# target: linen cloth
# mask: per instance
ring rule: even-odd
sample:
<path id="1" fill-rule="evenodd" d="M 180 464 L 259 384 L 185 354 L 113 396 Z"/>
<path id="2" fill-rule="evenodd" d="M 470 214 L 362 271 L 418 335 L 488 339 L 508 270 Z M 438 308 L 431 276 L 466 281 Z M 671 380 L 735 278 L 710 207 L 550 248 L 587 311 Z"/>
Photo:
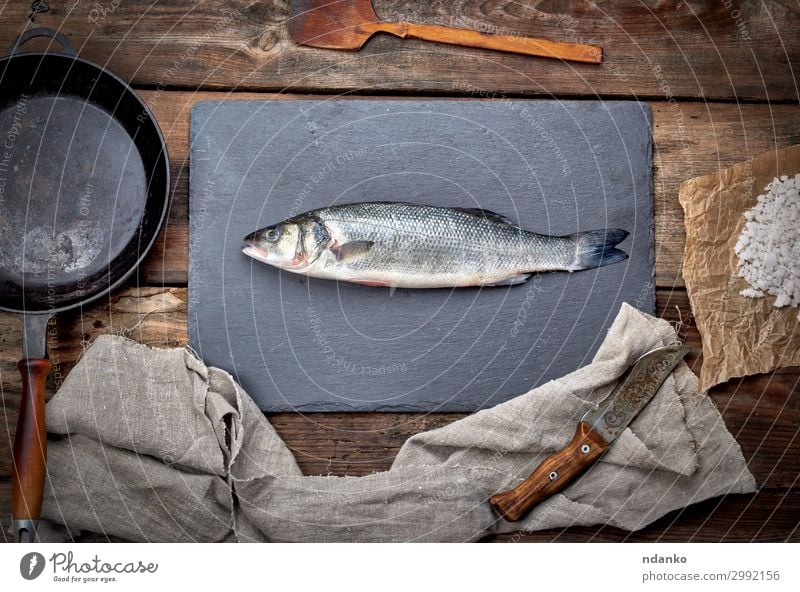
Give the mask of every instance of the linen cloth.
<path id="1" fill-rule="evenodd" d="M 650 403 L 588 472 L 565 490 L 540 504 L 521 523 L 505 523 L 485 501 L 492 494 L 519 484 L 546 456 L 565 446 L 583 414 L 600 403 L 631 363 L 650 349 L 677 341 L 672 325 L 624 305 L 591 364 L 497 406 L 442 427 L 413 436 L 403 445 L 389 471 L 359 477 L 303 476 L 293 455 L 262 413 L 226 371 L 206 366 L 187 349 L 156 350 L 118 336 L 100 336 L 86 352 L 46 408 L 50 441 L 42 539 L 70 538 L 86 530 L 125 540 L 162 542 L 215 541 L 474 541 L 494 533 L 600 524 L 638 530 L 673 510 L 717 495 L 752 492 L 757 487 L 739 448 L 709 396 L 698 392 L 698 380 L 685 363 L 680 364 Z"/>

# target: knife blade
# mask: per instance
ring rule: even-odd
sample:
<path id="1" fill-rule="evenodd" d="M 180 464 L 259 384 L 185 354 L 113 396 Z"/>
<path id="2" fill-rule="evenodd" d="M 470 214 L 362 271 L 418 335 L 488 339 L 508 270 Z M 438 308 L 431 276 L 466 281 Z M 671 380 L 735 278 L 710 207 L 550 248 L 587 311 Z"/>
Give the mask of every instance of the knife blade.
<path id="1" fill-rule="evenodd" d="M 572 439 L 566 447 L 545 459 L 526 480 L 513 489 L 491 496 L 488 501 L 502 517 L 511 522 L 523 519 L 535 505 L 564 489 L 597 461 L 609 448 L 613 442 L 651 400 L 677 365 L 692 349 L 687 346 L 675 344 L 655 349 L 643 355 L 633 364 L 611 392 L 596 408 L 589 411 L 583 416 Z"/>

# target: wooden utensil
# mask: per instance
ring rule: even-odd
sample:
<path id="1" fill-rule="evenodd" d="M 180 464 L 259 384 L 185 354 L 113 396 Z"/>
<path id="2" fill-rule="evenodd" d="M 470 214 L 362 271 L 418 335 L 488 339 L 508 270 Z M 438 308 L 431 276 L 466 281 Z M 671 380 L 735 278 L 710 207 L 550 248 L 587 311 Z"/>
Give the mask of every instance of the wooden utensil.
<path id="1" fill-rule="evenodd" d="M 385 22 L 380 20 L 374 11 L 371 0 L 293 0 L 291 4 L 291 17 L 288 23 L 289 34 L 299 44 L 328 49 L 359 50 L 370 37 L 379 31 L 403 38 L 412 38 L 450 44 L 586 63 L 600 63 L 602 59 L 602 48 L 595 46 L 525 37 L 491 34 L 470 30 L 433 25 L 421 25 L 405 22 Z"/>

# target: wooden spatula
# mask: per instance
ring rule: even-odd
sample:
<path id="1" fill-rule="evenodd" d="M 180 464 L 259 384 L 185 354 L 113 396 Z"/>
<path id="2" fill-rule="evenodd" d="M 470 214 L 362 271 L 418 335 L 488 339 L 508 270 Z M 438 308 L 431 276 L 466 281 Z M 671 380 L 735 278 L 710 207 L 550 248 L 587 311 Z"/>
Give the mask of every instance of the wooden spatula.
<path id="1" fill-rule="evenodd" d="M 595 46 L 524 37 L 491 34 L 463 29 L 432 25 L 421 25 L 404 22 L 383 22 L 377 17 L 370 0 L 291 0 L 291 17 L 288 23 L 290 35 L 299 44 L 328 49 L 359 50 L 370 37 L 379 31 L 403 38 L 413 38 L 455 45 L 473 47 L 587 63 L 600 63 L 602 59 L 602 48 Z"/>

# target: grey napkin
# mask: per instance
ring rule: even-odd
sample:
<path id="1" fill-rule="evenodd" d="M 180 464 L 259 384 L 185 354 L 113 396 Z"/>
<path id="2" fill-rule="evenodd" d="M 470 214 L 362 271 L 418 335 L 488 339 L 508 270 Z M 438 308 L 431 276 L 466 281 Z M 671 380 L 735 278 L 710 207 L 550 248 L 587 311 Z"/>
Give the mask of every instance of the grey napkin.
<path id="1" fill-rule="evenodd" d="M 536 507 L 522 523 L 510 524 L 499 518 L 485 501 L 491 494 L 518 484 L 548 455 L 563 447 L 571 438 L 581 416 L 603 399 L 627 367 L 646 351 L 677 340 L 671 325 L 624 305 L 591 365 L 497 406 L 407 440 L 389 471 L 362 477 L 303 476 L 289 450 L 253 402 L 225 371 L 207 367 L 186 349 L 156 350 L 114 335 L 98 337 L 47 406 L 48 430 L 61 437 L 50 442 L 44 515 L 54 528 L 42 528 L 42 539 L 91 531 L 134 541 L 472 541 L 492 533 L 599 524 L 635 531 L 675 509 L 721 494 L 754 492 L 756 485 L 739 449 L 710 398 L 697 392 L 698 380 L 683 362 L 632 425 L 621 434 L 604 457 L 573 485 Z"/>

